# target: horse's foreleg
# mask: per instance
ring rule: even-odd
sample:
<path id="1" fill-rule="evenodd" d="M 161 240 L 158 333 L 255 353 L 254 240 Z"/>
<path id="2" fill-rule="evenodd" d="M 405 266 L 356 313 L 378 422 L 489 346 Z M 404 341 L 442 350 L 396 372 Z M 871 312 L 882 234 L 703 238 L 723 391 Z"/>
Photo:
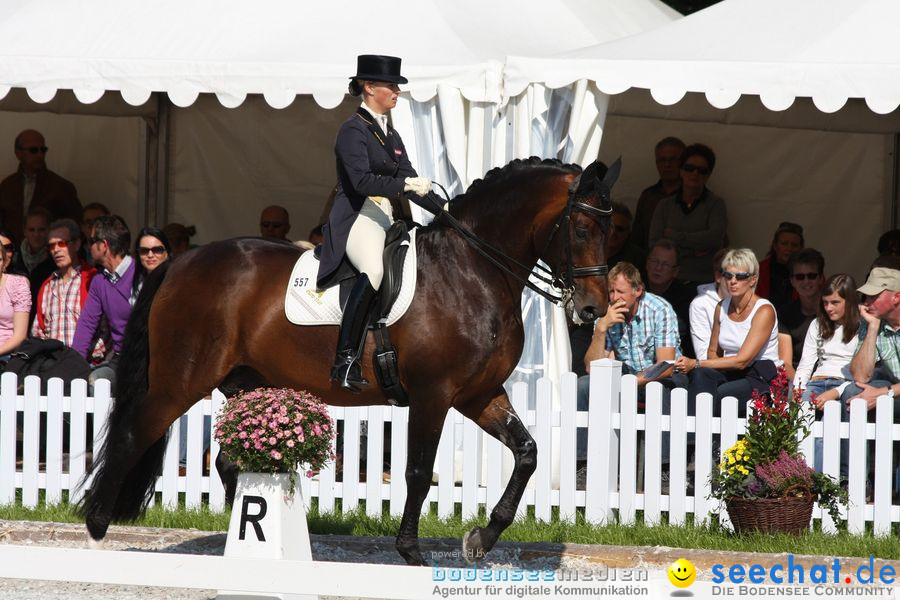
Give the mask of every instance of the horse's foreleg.
<path id="1" fill-rule="evenodd" d="M 513 452 L 514 460 L 514 469 L 503 494 L 491 513 L 487 527 L 476 527 L 466 534 L 463 540 L 464 557 L 470 562 L 482 560 L 493 547 L 501 534 L 514 520 L 516 511 L 527 484 L 536 468 L 537 452 L 536 444 L 514 410 L 505 391 L 501 388 L 496 396 L 486 404 L 455 407 L 466 416 L 474 421 L 486 432 L 500 441 Z"/>
<path id="2" fill-rule="evenodd" d="M 422 506 L 430 488 L 435 458 L 444 418 L 435 413 L 437 407 L 433 405 L 424 408 L 419 406 L 410 406 L 407 449 L 408 454 L 406 472 L 407 495 L 399 532 L 396 541 L 396 548 L 410 566 L 423 566 L 427 564 L 421 553 L 418 538 L 419 522 Z"/>

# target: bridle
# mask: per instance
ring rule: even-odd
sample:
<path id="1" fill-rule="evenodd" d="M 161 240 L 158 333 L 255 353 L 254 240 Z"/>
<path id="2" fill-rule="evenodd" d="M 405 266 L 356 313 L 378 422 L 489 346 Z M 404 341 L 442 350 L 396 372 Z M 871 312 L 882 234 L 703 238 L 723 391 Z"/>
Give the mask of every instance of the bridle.
<path id="1" fill-rule="evenodd" d="M 476 251 L 497 267 L 538 294 L 551 302 L 559 304 L 565 308 L 572 302 L 575 291 L 575 279 L 586 277 L 605 277 L 609 271 L 606 264 L 582 267 L 575 267 L 572 260 L 571 221 L 573 213 L 582 213 L 597 221 L 612 214 L 612 208 L 599 208 L 577 200 L 577 190 L 580 179 L 580 174 L 570 187 L 566 207 L 557 219 L 548 238 L 543 251 L 540 255 L 545 255 L 559 230 L 563 230 L 563 244 L 566 255 L 565 263 L 559 270 L 552 270 L 538 263 L 531 267 L 520 262 L 480 239 L 447 211 L 442 209 L 440 213 L 448 222 Z M 559 291 L 555 293 L 549 292 L 531 281 L 532 277 Z M 600 193 L 604 206 L 609 204 L 609 188 L 604 186 Z M 523 277 L 507 265 L 511 264 L 528 273 L 528 277 Z M 439 183 L 433 182 L 443 193 L 449 202 L 449 196 L 444 188 Z"/>

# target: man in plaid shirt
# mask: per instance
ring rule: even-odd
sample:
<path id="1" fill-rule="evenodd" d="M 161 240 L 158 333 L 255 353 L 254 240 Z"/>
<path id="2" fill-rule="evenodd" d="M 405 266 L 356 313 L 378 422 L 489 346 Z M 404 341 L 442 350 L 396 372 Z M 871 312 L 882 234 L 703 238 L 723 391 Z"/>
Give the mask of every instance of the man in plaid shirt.
<path id="1" fill-rule="evenodd" d="M 87 297 L 90 283 L 97 270 L 81 261 L 79 254 L 82 245 L 79 225 L 72 219 L 64 218 L 53 222 L 49 227 L 48 250 L 57 268 L 42 284 L 38 293 L 36 315 L 31 332 L 31 336 L 43 339 L 56 339 L 71 347 L 76 326 L 83 305 Z M 105 348 L 104 342 L 100 338 L 94 352 L 102 359 Z"/>
<path id="2" fill-rule="evenodd" d="M 681 354 L 677 317 L 671 304 L 661 297 L 645 291 L 639 270 L 629 262 L 619 262 L 608 273 L 609 305 L 606 315 L 596 321 L 592 341 L 585 355 L 585 367 L 589 374 L 591 360 L 610 358 L 623 362 L 623 373 L 636 375 L 638 382 L 640 398 L 643 399 L 646 384 L 650 381 L 660 381 L 665 388 L 663 399 L 663 413 L 669 414 L 669 390 L 675 386 L 687 388 L 687 381 L 683 374 L 673 374 L 671 366 L 652 378 L 644 377 L 644 371 L 658 362 L 665 360 L 674 362 Z M 578 410 L 587 410 L 589 397 L 589 375 L 578 378 Z M 586 432 L 578 431 L 578 459 L 584 459 L 586 454 Z M 668 462 L 667 436 L 663 436 L 663 464 Z"/>
<path id="3" fill-rule="evenodd" d="M 900 271 L 891 268 L 875 267 L 871 271 L 865 284 L 857 290 L 866 298 L 859 308 L 861 319 L 856 352 L 849 366 L 855 383 L 846 387 L 841 396 L 844 410 L 849 410 L 849 401 L 857 397 L 865 398 L 869 410 L 874 409 L 878 397 L 886 395 L 892 398 L 900 394 Z M 894 406 L 895 416 L 900 412 L 900 407 L 895 399 Z"/>

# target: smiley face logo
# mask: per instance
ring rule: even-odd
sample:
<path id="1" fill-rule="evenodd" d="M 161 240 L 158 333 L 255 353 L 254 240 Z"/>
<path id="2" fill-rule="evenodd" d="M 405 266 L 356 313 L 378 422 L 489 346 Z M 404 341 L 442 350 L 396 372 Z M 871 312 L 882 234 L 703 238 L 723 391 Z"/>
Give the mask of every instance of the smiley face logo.
<path id="1" fill-rule="evenodd" d="M 667 571 L 668 578 L 673 585 L 680 588 L 687 588 L 696 580 L 696 569 L 690 562 L 684 559 L 679 559 L 672 564 Z"/>

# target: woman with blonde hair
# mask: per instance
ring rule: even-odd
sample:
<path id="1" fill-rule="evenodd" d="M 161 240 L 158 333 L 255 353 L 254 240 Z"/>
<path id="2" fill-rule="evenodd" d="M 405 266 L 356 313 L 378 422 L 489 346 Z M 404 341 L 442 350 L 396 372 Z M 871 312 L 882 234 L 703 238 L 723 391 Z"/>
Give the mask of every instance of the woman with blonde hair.
<path id="1" fill-rule="evenodd" d="M 755 291 L 759 273 L 759 264 L 751 249 L 732 249 L 722 258 L 722 276 L 728 286 L 728 295 L 716 306 L 707 357 L 694 359 L 682 357 L 675 364 L 676 370 L 690 375 L 689 401 L 693 407 L 697 393 L 710 392 L 717 401 L 714 405 L 715 413 L 719 412 L 719 400 L 728 396 L 737 397 L 743 414 L 745 400 L 750 399 L 753 389 L 765 394 L 782 363 L 778 355 L 778 337 L 776 312 L 770 301 L 759 297 Z"/>

